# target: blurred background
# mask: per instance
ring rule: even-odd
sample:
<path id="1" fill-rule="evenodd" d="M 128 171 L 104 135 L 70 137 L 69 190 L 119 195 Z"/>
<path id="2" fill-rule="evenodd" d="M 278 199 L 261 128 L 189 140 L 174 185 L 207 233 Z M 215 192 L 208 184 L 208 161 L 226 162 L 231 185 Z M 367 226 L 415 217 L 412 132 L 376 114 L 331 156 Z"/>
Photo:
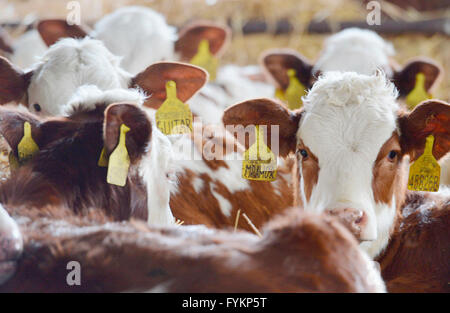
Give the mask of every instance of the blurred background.
<path id="1" fill-rule="evenodd" d="M 91 25 L 106 14 L 126 5 L 141 5 L 150 7 L 165 15 L 169 24 L 180 27 L 193 20 L 204 19 L 226 23 L 232 28 L 233 36 L 232 41 L 221 62 L 242 65 L 257 64 L 260 53 L 269 48 L 287 47 L 295 49 L 311 60 L 316 59 L 325 38 L 345 25 L 361 25 L 367 27 L 366 16 L 371 11 L 366 8 L 368 1 L 355 0 L 175 0 L 79 0 L 81 11 L 81 22 Z M 428 56 L 441 64 L 446 72 L 441 83 L 434 92 L 434 97 L 450 101 L 450 81 L 447 76 L 450 71 L 450 0 L 392 0 L 379 2 L 382 12 L 381 25 L 375 28 L 384 38 L 392 42 L 396 51 L 395 60 L 400 64 L 404 64 L 410 58 L 417 56 Z M 14 38 L 22 33 L 39 18 L 65 18 L 68 12 L 67 5 L 70 1 L 64 0 L 0 0 L 0 23 Z"/>

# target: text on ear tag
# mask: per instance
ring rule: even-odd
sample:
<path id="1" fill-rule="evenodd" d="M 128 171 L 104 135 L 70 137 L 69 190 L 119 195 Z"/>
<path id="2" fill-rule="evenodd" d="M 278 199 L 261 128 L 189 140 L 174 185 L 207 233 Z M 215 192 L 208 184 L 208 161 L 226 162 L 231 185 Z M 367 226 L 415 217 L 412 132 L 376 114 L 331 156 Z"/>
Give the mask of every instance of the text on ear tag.
<path id="1" fill-rule="evenodd" d="M 177 98 L 176 89 L 176 84 L 173 80 L 166 83 L 166 92 L 167 96 L 166 99 L 157 111 L 155 115 L 156 124 L 159 130 L 166 135 L 190 133 L 192 130 L 192 114 L 188 106 Z"/>
<path id="2" fill-rule="evenodd" d="M 20 164 L 13 151 L 10 151 L 8 157 L 9 161 L 10 171 L 14 171 L 17 170 L 20 166 Z"/>
<path id="3" fill-rule="evenodd" d="M 131 129 L 124 124 L 121 124 L 120 129 L 120 133 L 119 142 L 117 146 L 114 151 L 110 155 L 108 164 L 107 181 L 110 184 L 116 185 L 121 187 L 125 186 L 128 174 L 130 164 L 130 160 L 128 152 L 126 146 L 126 133 Z"/>
<path id="4" fill-rule="evenodd" d="M 98 166 L 101 167 L 107 167 L 108 165 L 108 158 L 106 156 L 106 152 L 104 146 L 101 151 L 101 152 L 98 162 Z"/>
<path id="5" fill-rule="evenodd" d="M 24 135 L 17 147 L 19 159 L 19 163 L 23 163 L 27 161 L 33 157 L 33 155 L 39 151 L 39 148 L 35 141 L 33 140 L 31 132 L 31 125 L 29 122 L 25 122 L 24 125 Z"/>
<path id="6" fill-rule="evenodd" d="M 440 178 L 440 167 L 433 155 L 432 152 L 434 140 L 434 136 L 432 134 L 426 138 L 426 143 L 424 153 L 410 166 L 408 182 L 408 189 L 415 191 L 425 191 L 436 192 L 439 190 Z"/>
<path id="7" fill-rule="evenodd" d="M 242 169 L 242 177 L 249 180 L 268 181 L 273 181 L 276 179 L 277 169 L 277 158 L 269 148 L 264 142 L 264 137 L 260 130 L 258 125 L 254 127 L 256 127 L 256 138 L 255 143 L 249 147 L 249 149 L 245 152 L 244 157 Z"/>
<path id="8" fill-rule="evenodd" d="M 302 105 L 302 97 L 306 95 L 306 91 L 304 86 L 301 83 L 296 76 L 296 71 L 293 69 L 288 69 L 287 73 L 289 77 L 289 84 L 285 92 L 285 96 L 288 106 L 288 108 L 292 110 L 300 108 Z"/>
<path id="9" fill-rule="evenodd" d="M 432 97 L 432 95 L 427 92 L 425 88 L 425 75 L 422 73 L 418 73 L 415 78 L 415 86 L 407 96 L 405 100 L 407 105 L 410 110 L 414 109 L 418 104 L 425 100 L 433 98 Z"/>
<path id="10" fill-rule="evenodd" d="M 218 65 L 218 60 L 210 51 L 209 41 L 206 38 L 200 41 L 196 55 L 191 59 L 190 63 L 197 66 L 204 68 L 209 74 L 209 80 L 213 82 L 216 78 Z"/>

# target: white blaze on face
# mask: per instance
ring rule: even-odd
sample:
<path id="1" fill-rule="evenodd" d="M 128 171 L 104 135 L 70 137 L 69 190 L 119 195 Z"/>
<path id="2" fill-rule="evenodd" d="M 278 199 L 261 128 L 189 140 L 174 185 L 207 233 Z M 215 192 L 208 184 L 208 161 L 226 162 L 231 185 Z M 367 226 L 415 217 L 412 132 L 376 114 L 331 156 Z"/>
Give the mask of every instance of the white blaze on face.
<path id="1" fill-rule="evenodd" d="M 37 114 L 54 115 L 61 115 L 64 106 L 72 96 L 78 87 L 89 84 L 97 86 L 100 90 L 106 90 L 118 88 L 128 88 L 128 83 L 132 76 L 119 67 L 120 59 L 109 52 L 100 41 L 87 38 L 80 40 L 76 40 L 71 38 L 67 38 L 60 41 L 51 47 L 44 55 L 41 62 L 37 66 L 34 71 L 28 91 L 28 101 L 30 110 Z M 35 111 L 34 104 L 39 104 L 41 111 Z"/>
<path id="2" fill-rule="evenodd" d="M 378 69 L 382 69 L 388 77 L 392 77 L 393 73 L 389 61 L 389 57 L 394 55 L 394 49 L 391 44 L 387 42 L 376 33 L 372 31 L 355 28 L 351 28 L 342 31 L 330 37 L 326 40 L 324 48 L 321 55 L 314 66 L 313 72 L 339 71 L 356 72 L 362 74 L 369 75 L 373 74 Z"/>
<path id="3" fill-rule="evenodd" d="M 317 184 L 313 187 L 310 199 L 306 200 L 303 184 L 301 184 L 301 191 L 306 210 L 320 213 L 327 209 L 351 208 L 363 210 L 368 218 L 368 224 L 361 234 L 361 238 L 369 240 L 377 239 L 377 227 L 376 210 L 381 204 L 375 203 L 372 185 L 372 172 L 373 166 L 382 145 L 389 139 L 396 128 L 396 111 L 398 107 L 395 101 L 396 93 L 392 84 L 386 81 L 384 75 L 370 76 L 348 73 L 329 72 L 317 81 L 305 100 L 305 112 L 301 120 L 297 138 L 303 142 L 317 158 L 319 163 L 319 172 Z"/>

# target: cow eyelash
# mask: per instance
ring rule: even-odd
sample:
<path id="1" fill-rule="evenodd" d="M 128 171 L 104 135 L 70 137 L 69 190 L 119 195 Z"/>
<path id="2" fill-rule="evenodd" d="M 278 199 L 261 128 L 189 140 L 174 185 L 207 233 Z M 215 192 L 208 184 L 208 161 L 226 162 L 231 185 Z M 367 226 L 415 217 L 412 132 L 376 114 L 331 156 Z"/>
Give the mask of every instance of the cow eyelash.
<path id="1" fill-rule="evenodd" d="M 308 153 L 305 149 L 301 149 L 297 152 L 302 156 L 302 159 L 306 159 L 308 157 Z"/>
<path id="2" fill-rule="evenodd" d="M 394 150 L 391 150 L 388 155 L 388 159 L 391 161 L 392 161 L 398 156 L 398 152 Z"/>

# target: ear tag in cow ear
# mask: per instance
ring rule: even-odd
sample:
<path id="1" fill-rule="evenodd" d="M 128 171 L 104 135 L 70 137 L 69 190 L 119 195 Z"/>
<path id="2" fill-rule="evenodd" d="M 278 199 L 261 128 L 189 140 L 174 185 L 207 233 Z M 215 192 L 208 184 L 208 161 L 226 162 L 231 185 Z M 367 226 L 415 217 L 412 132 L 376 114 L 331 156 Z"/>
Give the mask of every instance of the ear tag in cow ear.
<path id="1" fill-rule="evenodd" d="M 198 48 L 197 53 L 191 60 L 190 63 L 197 66 L 204 68 L 209 74 L 209 80 L 213 82 L 216 78 L 218 65 L 219 61 L 210 51 L 209 41 L 206 38 L 200 41 Z"/>
<path id="2" fill-rule="evenodd" d="M 33 140 L 31 132 L 31 125 L 29 122 L 25 122 L 24 125 L 24 135 L 17 147 L 18 152 L 19 160 L 20 163 L 24 163 L 31 159 L 35 153 L 39 152 L 39 148 L 35 141 Z"/>
<path id="3" fill-rule="evenodd" d="M 286 98 L 285 95 L 284 90 L 280 88 L 276 88 L 275 92 L 275 96 L 276 98 L 282 100 L 280 101 L 286 102 Z"/>
<path id="4" fill-rule="evenodd" d="M 249 180 L 266 181 L 273 181 L 276 179 L 277 169 L 277 158 L 269 148 L 264 142 L 264 137 L 259 128 L 259 126 L 256 126 L 256 140 L 254 144 L 250 146 L 248 150 L 245 152 L 244 157 L 242 169 L 242 177 Z"/>
<path id="5" fill-rule="evenodd" d="M 128 175 L 128 172 L 130 164 L 130 160 L 128 152 L 126 146 L 126 133 L 131 129 L 124 124 L 121 124 L 120 131 L 119 143 L 115 149 L 111 154 L 109 158 L 107 177 L 107 182 L 110 184 L 116 185 L 121 187 L 125 186 Z"/>
<path id="6" fill-rule="evenodd" d="M 424 153 L 410 166 L 408 182 L 408 189 L 415 191 L 423 191 L 436 192 L 439 190 L 440 178 L 440 167 L 433 155 L 432 152 L 434 140 L 434 136 L 432 134 L 426 138 L 426 143 Z"/>
<path id="7" fill-rule="evenodd" d="M 300 108 L 302 105 L 302 97 L 307 94 L 306 93 L 305 87 L 303 86 L 296 76 L 296 71 L 293 69 L 288 69 L 287 73 L 289 77 L 289 84 L 285 92 L 285 96 L 287 104 L 288 104 L 288 108 L 292 110 Z"/>
<path id="8" fill-rule="evenodd" d="M 101 151 L 101 152 L 98 162 L 98 166 L 101 167 L 107 167 L 108 165 L 108 158 L 106 156 L 106 152 L 104 146 Z"/>
<path id="9" fill-rule="evenodd" d="M 418 104 L 425 100 L 433 98 L 432 97 L 432 95 L 427 92 L 425 88 L 425 75 L 422 73 L 418 73 L 416 76 L 415 85 L 413 89 L 411 91 L 407 96 L 405 100 L 407 105 L 410 110 L 414 109 Z"/>
<path id="10" fill-rule="evenodd" d="M 11 172 L 17 170 L 20 166 L 20 164 L 13 151 L 10 151 L 9 155 L 8 155 L 10 170 Z"/>
<path id="11" fill-rule="evenodd" d="M 168 81 L 166 84 L 166 90 L 167 98 L 160 107 L 155 114 L 156 124 L 160 131 L 166 135 L 190 133 L 192 130 L 192 113 L 187 105 L 177 98 L 176 89 L 176 83 L 173 81 Z"/>

